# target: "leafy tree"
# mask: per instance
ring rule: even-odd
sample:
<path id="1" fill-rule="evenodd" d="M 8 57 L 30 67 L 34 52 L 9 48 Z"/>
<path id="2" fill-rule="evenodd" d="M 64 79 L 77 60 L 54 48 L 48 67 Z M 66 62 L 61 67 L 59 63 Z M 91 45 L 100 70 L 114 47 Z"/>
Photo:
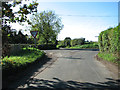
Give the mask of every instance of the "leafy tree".
<path id="1" fill-rule="evenodd" d="M 38 4 L 36 1 L 34 1 L 28 5 L 26 4 L 20 5 L 21 3 L 22 0 L 16 1 L 18 0 L 14 0 L 12 4 L 8 3 L 9 2 L 0 2 L 1 3 L 2 3 L 2 18 L 1 16 L 2 20 L 2 39 L 3 39 L 5 40 L 2 40 L 3 48 L 4 48 L 3 51 L 4 53 L 5 48 L 8 49 L 6 47 L 8 47 L 8 43 L 9 39 L 8 39 L 10 35 L 11 30 L 9 25 L 7 24 L 9 23 L 13 23 L 20 22 L 18 23 L 26 22 L 27 20 L 28 24 L 31 24 L 29 20 L 27 19 L 27 15 L 32 13 L 37 12 L 37 8 Z M 18 11 L 13 12 L 13 9 L 11 9 L 17 6 L 19 5 L 21 6 L 20 7 Z M 3 46 L 7 46 L 5 47 Z"/>
<path id="2" fill-rule="evenodd" d="M 76 38 L 78 39 L 73 39 L 71 42 L 72 47 L 73 46 L 78 45 L 83 45 L 85 42 L 85 38 Z"/>
<path id="3" fill-rule="evenodd" d="M 27 43 L 27 39 L 26 35 L 24 35 L 21 31 L 21 29 L 18 33 L 18 35 L 16 35 L 15 40 L 15 42 L 13 42 L 18 44 L 19 43 L 23 44 Z"/>
<path id="4" fill-rule="evenodd" d="M 33 22 L 32 25 L 31 30 L 36 31 L 38 31 L 39 32 L 37 36 L 38 42 L 38 43 L 45 44 L 51 43 L 54 44 L 56 43 L 56 39 L 58 34 L 60 31 L 61 29 L 62 31 L 63 26 L 61 22 L 61 19 L 52 11 L 44 11 L 40 13 L 36 13 L 33 17 L 32 15 L 33 18 L 31 18 L 31 22 Z"/>

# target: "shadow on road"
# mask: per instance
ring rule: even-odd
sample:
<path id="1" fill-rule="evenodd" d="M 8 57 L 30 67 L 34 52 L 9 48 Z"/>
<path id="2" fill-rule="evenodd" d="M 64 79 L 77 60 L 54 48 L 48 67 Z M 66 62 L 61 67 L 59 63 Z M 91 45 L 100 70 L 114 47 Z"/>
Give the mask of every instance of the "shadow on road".
<path id="1" fill-rule="evenodd" d="M 3 89 L 12 88 L 16 88 L 21 85 L 25 83 L 32 75 L 33 77 L 36 71 L 37 73 L 40 68 L 44 68 L 47 66 L 44 66 L 45 64 L 51 60 L 52 60 L 51 57 L 49 57 L 45 55 L 44 57 L 39 60 L 39 58 L 35 63 L 28 65 L 25 69 L 18 71 L 20 72 L 13 74 L 9 74 L 8 72 L 7 76 L 5 73 L 2 73 L 3 77 L 2 78 L 2 87 Z M 39 72 L 41 72 L 40 70 Z"/>
<path id="2" fill-rule="evenodd" d="M 118 85 L 118 80 L 114 80 L 110 78 L 105 78 L 109 81 L 105 82 L 98 82 L 98 84 L 96 84 L 88 82 L 84 82 L 70 81 L 64 81 L 57 78 L 53 78 L 53 80 L 51 80 L 37 79 L 34 78 L 32 79 L 31 80 L 27 82 L 27 88 L 25 89 L 32 89 L 30 90 L 35 89 L 39 89 L 43 88 L 44 90 L 44 88 L 53 89 L 59 89 L 57 88 L 62 89 L 68 89 L 66 90 L 71 89 L 73 90 L 74 89 L 89 88 L 95 88 L 93 89 L 98 88 L 104 88 L 105 90 L 105 88 L 109 89 L 116 88 L 118 89 L 119 88 Z"/>
<path id="3" fill-rule="evenodd" d="M 82 59 L 83 61 L 83 58 L 79 58 L 73 57 L 57 57 L 59 58 L 70 59 L 75 59 L 73 60 L 77 59 L 75 60 L 79 59 L 78 60 Z"/>
<path id="4" fill-rule="evenodd" d="M 43 49 L 45 50 L 49 50 L 47 51 L 52 50 L 77 50 L 90 51 L 99 51 L 99 49 L 76 49 L 64 48 L 59 48 L 55 49 Z"/>

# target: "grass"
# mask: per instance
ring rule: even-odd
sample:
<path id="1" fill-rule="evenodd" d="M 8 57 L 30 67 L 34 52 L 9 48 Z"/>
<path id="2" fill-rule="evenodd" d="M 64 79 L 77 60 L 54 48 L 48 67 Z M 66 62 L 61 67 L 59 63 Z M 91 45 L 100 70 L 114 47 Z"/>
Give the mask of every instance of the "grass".
<path id="1" fill-rule="evenodd" d="M 62 45 L 57 45 L 56 48 L 58 48 Z"/>
<path id="2" fill-rule="evenodd" d="M 23 48 L 20 52 L 16 53 L 13 53 L 8 59 L 7 55 L 5 58 L 2 59 L 1 65 L 2 63 L 2 67 L 3 71 L 5 69 L 15 68 L 25 66 L 30 63 L 36 62 L 34 61 L 38 59 L 36 58 L 41 58 L 44 54 L 44 52 L 39 50 L 40 49 L 30 48 L 25 49 L 27 48 Z"/>
<path id="3" fill-rule="evenodd" d="M 104 59 L 102 60 L 106 60 L 114 63 L 120 63 L 119 59 L 118 61 L 119 58 L 111 53 L 100 53 L 99 51 L 98 56 L 98 57 Z"/>
<path id="4" fill-rule="evenodd" d="M 90 48 L 94 49 L 92 48 L 98 49 L 98 47 L 97 43 L 93 43 L 95 44 L 90 44 L 78 45 L 70 47 L 71 48 L 76 49 L 80 48 L 78 49 L 83 49 L 84 48 L 85 49 Z"/>
<path id="5" fill-rule="evenodd" d="M 63 45 L 57 45 L 56 48 L 65 48 L 65 46 Z"/>

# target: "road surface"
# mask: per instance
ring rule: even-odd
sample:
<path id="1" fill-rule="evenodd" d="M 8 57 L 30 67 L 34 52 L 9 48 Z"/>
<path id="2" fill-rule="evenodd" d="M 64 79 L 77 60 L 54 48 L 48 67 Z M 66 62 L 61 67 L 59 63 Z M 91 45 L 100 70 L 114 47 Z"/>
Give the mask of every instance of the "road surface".
<path id="1" fill-rule="evenodd" d="M 44 50 L 46 53 L 52 56 L 52 59 L 54 59 L 54 62 L 51 64 L 41 72 L 39 72 L 33 77 L 23 85 L 18 87 L 21 88 L 73 88 L 77 89 L 82 88 L 97 88 L 101 87 L 105 88 L 112 87 L 117 87 L 117 85 L 116 81 L 115 81 L 112 76 L 114 74 L 108 70 L 105 66 L 94 58 L 94 56 L 99 52 L 96 50 L 74 50 L 66 49 L 63 49 L 59 50 Z"/>

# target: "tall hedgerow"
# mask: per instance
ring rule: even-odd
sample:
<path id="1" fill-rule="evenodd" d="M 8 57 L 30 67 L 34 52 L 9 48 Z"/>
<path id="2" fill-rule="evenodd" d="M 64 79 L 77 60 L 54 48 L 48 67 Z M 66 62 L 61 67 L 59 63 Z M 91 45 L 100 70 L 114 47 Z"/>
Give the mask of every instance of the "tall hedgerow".
<path id="1" fill-rule="evenodd" d="M 120 25 L 118 25 L 118 26 L 114 28 L 110 28 L 104 31 L 103 31 L 100 33 L 98 42 L 100 51 L 101 52 L 114 53 L 112 54 L 116 55 L 120 57 L 120 27 L 119 29 Z"/>

